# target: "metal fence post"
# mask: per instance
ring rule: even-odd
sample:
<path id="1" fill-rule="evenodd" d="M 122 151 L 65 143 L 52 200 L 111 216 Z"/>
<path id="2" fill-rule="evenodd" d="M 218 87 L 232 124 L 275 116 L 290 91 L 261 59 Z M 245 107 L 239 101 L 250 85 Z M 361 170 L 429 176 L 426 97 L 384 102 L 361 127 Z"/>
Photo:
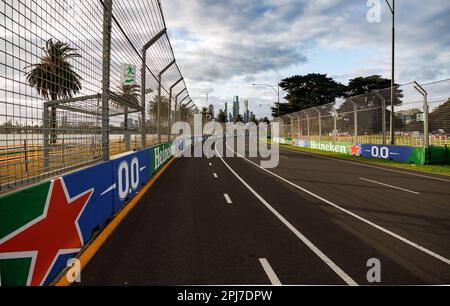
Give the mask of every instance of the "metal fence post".
<path id="1" fill-rule="evenodd" d="M 414 88 L 422 95 L 424 100 L 423 102 L 424 122 L 424 148 L 429 148 L 429 112 L 428 95 L 427 91 L 418 83 L 415 80 L 414 84 L 415 84 Z"/>
<path id="2" fill-rule="evenodd" d="M 386 137 L 386 100 L 383 95 L 382 95 L 377 91 L 373 91 L 374 94 L 381 100 L 382 104 L 381 108 L 382 112 L 382 139 L 383 145 L 386 145 L 387 142 Z"/>
<path id="3" fill-rule="evenodd" d="M 111 47 L 111 40 L 112 18 L 112 10 L 113 0 L 104 0 L 103 23 L 103 64 L 102 71 L 103 75 L 102 86 L 102 149 L 103 153 L 102 156 L 105 161 L 109 159 L 109 102 L 110 80 Z"/>
<path id="4" fill-rule="evenodd" d="M 178 85 L 182 80 L 183 82 L 183 77 L 182 77 L 170 87 L 169 94 L 169 103 L 168 122 L 168 139 L 170 142 L 171 134 L 171 120 L 172 110 L 171 112 L 172 98 L 173 88 Z M 177 102 L 175 99 L 175 115 L 176 113 Z M 179 96 L 175 97 L 178 98 L 178 97 Z"/>
<path id="5" fill-rule="evenodd" d="M 319 110 L 315 107 L 312 108 L 318 113 L 319 117 L 318 116 L 319 122 L 319 139 L 321 142 L 322 138 L 322 129 L 321 118 L 321 114 L 320 110 Z"/>
<path id="6" fill-rule="evenodd" d="M 358 142 L 358 115 L 357 104 L 353 102 L 354 101 L 350 98 L 348 98 L 347 101 L 348 101 L 353 105 L 354 117 L 354 141 L 355 143 Z"/>
<path id="7" fill-rule="evenodd" d="M 308 140 L 311 140 L 310 135 L 310 117 L 308 113 L 305 113 L 307 118 L 307 128 Z"/>
<path id="8" fill-rule="evenodd" d="M 44 103 L 43 124 L 43 162 L 44 172 L 48 172 L 49 170 L 49 110 L 47 102 Z"/>
<path id="9" fill-rule="evenodd" d="M 142 145 L 144 149 L 146 146 L 146 139 L 147 141 L 146 132 L 146 115 L 145 111 L 146 99 L 146 57 L 147 53 L 146 50 L 142 50 L 142 56 L 141 77 L 141 110 L 142 124 L 141 129 Z"/>
<path id="10" fill-rule="evenodd" d="M 297 120 L 297 125 L 298 135 L 297 133 L 298 139 L 301 139 L 301 136 L 304 136 L 299 134 L 303 134 L 301 133 L 300 124 L 300 118 L 298 114 L 296 114 Z"/>
<path id="11" fill-rule="evenodd" d="M 161 70 L 158 76 L 158 90 L 157 109 L 157 129 L 158 139 L 158 143 L 161 144 L 161 105 L 162 99 L 161 95 L 162 81 L 162 75 L 177 61 L 173 60 L 172 62 Z"/>
<path id="12" fill-rule="evenodd" d="M 146 124 L 145 119 L 146 113 L 145 115 L 146 96 L 147 92 L 146 91 L 146 60 L 147 50 L 163 36 L 167 31 L 166 27 L 156 35 L 143 46 L 141 51 L 142 55 L 141 79 L 141 90 L 142 118 L 143 124 L 142 131 L 142 139 L 143 147 L 147 146 L 146 145 Z M 160 96 L 160 87 L 159 90 L 159 98 Z"/>

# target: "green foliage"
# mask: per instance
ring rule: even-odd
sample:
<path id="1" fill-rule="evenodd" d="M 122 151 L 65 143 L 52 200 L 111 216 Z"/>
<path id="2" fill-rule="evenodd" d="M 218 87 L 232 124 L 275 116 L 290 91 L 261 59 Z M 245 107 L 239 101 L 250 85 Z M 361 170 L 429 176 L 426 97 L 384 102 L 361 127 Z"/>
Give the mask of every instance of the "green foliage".
<path id="1" fill-rule="evenodd" d="M 220 109 L 217 117 L 217 121 L 221 123 L 225 123 L 227 120 L 227 116 L 223 110 L 221 108 L 221 111 Z"/>

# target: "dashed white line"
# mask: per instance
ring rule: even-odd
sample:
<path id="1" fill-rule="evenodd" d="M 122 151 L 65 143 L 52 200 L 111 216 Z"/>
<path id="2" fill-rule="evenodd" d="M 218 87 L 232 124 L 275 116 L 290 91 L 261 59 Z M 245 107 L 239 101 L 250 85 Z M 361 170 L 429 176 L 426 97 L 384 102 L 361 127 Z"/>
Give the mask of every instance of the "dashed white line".
<path id="1" fill-rule="evenodd" d="M 392 237 L 397 239 L 422 252 L 433 257 L 438 260 L 450 266 L 450 259 L 446 258 L 420 245 L 405 238 L 366 219 L 332 202 L 327 200 L 320 196 L 306 189 L 301 187 L 278 175 L 266 169 L 242 156 L 238 154 L 238 156 L 243 158 L 246 161 L 250 163 L 268 173 L 282 181 L 290 185 L 335 208 L 355 218 L 360 221 L 377 229 Z M 232 149 L 227 146 L 230 150 Z"/>
<path id="2" fill-rule="evenodd" d="M 231 200 L 230 196 L 228 194 L 224 194 L 225 199 L 228 204 L 232 204 L 233 202 Z"/>
<path id="3" fill-rule="evenodd" d="M 360 181 L 361 180 L 369 182 L 380 185 L 394 189 L 395 189 L 418 195 L 421 193 L 417 192 L 406 189 L 383 183 L 368 179 L 360 177 Z"/>
<path id="4" fill-rule="evenodd" d="M 338 266 L 318 248 L 298 230 L 276 210 L 263 198 L 232 169 L 225 161 L 220 155 L 216 147 L 217 156 L 221 159 L 224 164 L 230 171 L 251 193 L 270 211 L 296 236 L 314 253 L 326 264 L 343 280 L 349 285 L 354 286 L 358 284 Z"/>
<path id="5" fill-rule="evenodd" d="M 274 271 L 266 258 L 260 258 L 259 261 L 269 279 L 272 285 L 277 286 L 278 286 L 282 285 L 279 279 Z"/>
<path id="6" fill-rule="evenodd" d="M 213 173 L 214 178 L 216 178 L 217 180 L 218 176 L 216 173 L 215 173 Z"/>
<path id="7" fill-rule="evenodd" d="M 212 166 L 212 163 L 209 163 L 209 166 Z"/>

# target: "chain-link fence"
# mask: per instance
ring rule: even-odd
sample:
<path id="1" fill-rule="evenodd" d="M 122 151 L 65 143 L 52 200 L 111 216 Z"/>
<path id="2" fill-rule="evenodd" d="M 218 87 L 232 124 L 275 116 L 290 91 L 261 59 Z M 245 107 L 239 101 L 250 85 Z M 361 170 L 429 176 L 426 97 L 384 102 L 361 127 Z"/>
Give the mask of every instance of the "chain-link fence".
<path id="1" fill-rule="evenodd" d="M 113 155 L 141 148 L 172 139 L 168 129 L 173 121 L 186 120 L 197 110 L 190 97 L 170 44 L 160 1 L 154 0 L 0 0 L 0 193 L 71 170 L 108 159 Z"/>
<path id="2" fill-rule="evenodd" d="M 287 138 L 360 143 L 373 144 L 392 144 L 408 146 L 425 147 L 430 145 L 441 146 L 450 145 L 450 79 L 421 85 L 415 82 L 396 87 L 393 92 L 394 99 L 391 99 L 391 88 L 375 91 L 362 95 L 339 100 L 333 103 L 322 105 L 286 115 L 276 119 L 280 124 L 281 137 Z"/>

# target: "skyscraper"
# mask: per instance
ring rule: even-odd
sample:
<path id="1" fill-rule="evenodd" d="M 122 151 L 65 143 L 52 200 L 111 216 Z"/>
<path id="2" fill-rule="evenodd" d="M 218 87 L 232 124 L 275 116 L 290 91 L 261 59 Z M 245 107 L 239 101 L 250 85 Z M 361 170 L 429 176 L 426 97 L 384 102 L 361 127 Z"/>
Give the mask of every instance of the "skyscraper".
<path id="1" fill-rule="evenodd" d="M 228 104 L 229 103 L 225 102 L 225 112 L 224 110 L 226 117 L 226 121 L 228 121 Z"/>
<path id="2" fill-rule="evenodd" d="M 234 98 L 233 107 L 233 120 L 236 120 L 238 117 L 240 111 L 239 104 L 239 96 L 235 96 Z"/>
<path id="3" fill-rule="evenodd" d="M 248 123 L 249 121 L 249 108 L 248 106 L 249 102 L 247 98 L 245 101 L 244 99 L 244 123 Z"/>

